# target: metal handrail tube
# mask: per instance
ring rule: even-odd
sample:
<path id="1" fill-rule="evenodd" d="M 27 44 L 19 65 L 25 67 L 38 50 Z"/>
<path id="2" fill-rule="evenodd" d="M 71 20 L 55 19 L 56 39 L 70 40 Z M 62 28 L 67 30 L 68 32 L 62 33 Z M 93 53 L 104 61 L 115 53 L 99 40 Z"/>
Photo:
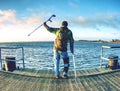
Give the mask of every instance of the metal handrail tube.
<path id="1" fill-rule="evenodd" d="M 6 59 L 2 59 L 2 54 L 1 53 L 2 49 L 22 49 L 21 52 L 22 50 L 21 54 L 22 52 L 21 56 L 22 54 L 22 58 L 15 60 L 13 61 L 23 60 L 23 64 L 22 62 L 23 66 L 23 70 L 25 68 L 24 57 L 24 48 L 22 47 L 0 47 L 0 56 L 1 68 L 2 69 L 3 60 L 4 60 Z"/>
<path id="2" fill-rule="evenodd" d="M 108 62 L 109 58 L 105 58 L 103 55 L 103 48 L 110 48 L 108 49 L 115 48 L 120 48 L 120 46 L 101 46 L 101 50 L 100 59 L 100 67 L 102 67 L 102 60 L 107 60 Z M 118 61 L 120 58 L 117 58 Z"/>

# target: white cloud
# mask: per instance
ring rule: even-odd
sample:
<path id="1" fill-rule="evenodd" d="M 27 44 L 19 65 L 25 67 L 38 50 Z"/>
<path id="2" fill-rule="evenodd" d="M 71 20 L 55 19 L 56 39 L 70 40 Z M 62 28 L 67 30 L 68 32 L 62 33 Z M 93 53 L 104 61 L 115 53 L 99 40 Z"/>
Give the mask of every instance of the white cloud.
<path id="1" fill-rule="evenodd" d="M 37 27 L 42 24 L 44 20 L 43 17 L 44 16 L 39 16 L 36 14 L 31 14 L 31 16 L 27 17 L 28 16 L 19 18 L 16 17 L 16 13 L 15 10 L 0 10 L 0 40 L 1 38 L 0 42 L 9 41 L 33 41 L 50 40 L 54 39 L 54 36 L 47 31 L 43 31 L 46 30 L 44 27 L 40 27 L 37 31 L 33 33 L 34 34 L 28 37 L 28 34 L 31 32 Z M 58 22 L 52 22 L 52 24 L 50 23 L 49 22 L 50 26 L 54 25 L 52 26 L 56 25 L 55 26 L 59 24 Z"/>
<path id="2" fill-rule="evenodd" d="M 119 17 L 118 19 L 119 15 L 116 15 L 112 14 L 114 15 L 110 14 L 105 14 L 107 15 L 102 15 L 90 17 L 86 18 L 84 17 L 79 16 L 81 17 L 76 18 L 73 20 L 72 21 L 76 24 L 82 27 L 84 27 L 91 28 L 89 27 L 96 29 L 94 28 L 98 28 L 102 26 L 103 27 L 107 27 L 112 28 L 118 30 L 120 30 L 120 21 Z"/>
<path id="3" fill-rule="evenodd" d="M 33 41 L 50 40 L 54 40 L 55 36 L 47 31 L 44 30 L 47 30 L 43 27 L 40 28 L 29 37 L 27 35 L 31 32 L 37 27 L 44 22 L 45 18 L 49 18 L 49 16 L 42 13 L 42 15 L 38 14 L 40 13 L 36 14 L 34 11 L 29 17 L 25 16 L 26 17 L 17 18 L 15 10 L 0 10 L 0 36 L 1 42 L 4 41 Z M 110 37 L 108 36 L 114 37 L 114 34 L 117 34 L 113 32 L 109 32 L 106 36 L 103 36 L 105 31 L 108 32 L 106 28 L 111 28 L 114 29 L 112 30 L 117 29 L 115 30 L 120 29 L 120 21 L 117 17 L 119 16 L 115 15 L 109 14 L 107 15 L 102 15 L 90 17 L 86 18 L 87 17 L 80 16 L 76 18 L 71 18 L 70 21 L 68 16 L 68 19 L 67 19 L 70 25 L 69 27 L 71 27 L 73 31 L 74 35 L 74 37 L 78 38 L 82 36 L 83 38 L 88 37 L 88 36 L 92 38 L 99 37 Z M 59 20 L 61 19 L 54 18 L 52 23 L 48 23 L 48 25 L 55 27 L 60 27 L 62 21 Z M 87 29 L 87 35 L 85 30 L 83 33 L 82 29 Z M 97 32 L 92 30 L 95 30 L 96 28 Z M 112 29 L 108 29 L 110 30 Z"/>
<path id="4" fill-rule="evenodd" d="M 13 10 L 8 10 L 6 11 L 0 10 L 0 24 L 3 25 L 1 24 L 12 23 L 17 23 L 16 16 L 15 15 L 15 11 Z"/>

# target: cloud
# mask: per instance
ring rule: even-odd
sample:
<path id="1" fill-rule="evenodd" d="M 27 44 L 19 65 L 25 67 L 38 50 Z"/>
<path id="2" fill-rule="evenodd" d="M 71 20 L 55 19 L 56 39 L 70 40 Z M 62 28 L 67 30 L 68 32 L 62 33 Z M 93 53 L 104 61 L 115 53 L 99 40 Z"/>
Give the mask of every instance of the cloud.
<path id="1" fill-rule="evenodd" d="M 31 17 L 27 17 L 22 20 L 26 25 L 34 25 L 40 22 L 41 21 L 43 21 L 42 17 L 38 16 L 33 16 Z"/>
<path id="2" fill-rule="evenodd" d="M 27 13 L 31 12 L 29 16 L 21 14 L 23 15 L 20 17 L 19 17 L 15 14 L 18 13 L 14 10 L 0 10 L 0 39 L 4 40 L 2 41 L 7 41 L 26 40 L 37 40 L 41 39 L 42 40 L 46 38 L 47 41 L 48 37 L 55 39 L 50 34 L 50 33 L 46 31 L 42 31 L 46 28 L 42 27 L 36 31 L 33 35 L 33 36 L 28 37 L 27 35 L 31 32 L 37 27 L 41 24 L 47 19 L 50 17 L 51 13 L 47 13 L 47 14 L 42 12 L 38 13 L 37 11 L 27 11 Z M 80 34 L 77 32 L 80 31 L 80 27 L 83 29 L 91 32 L 90 30 L 92 30 L 92 32 L 96 29 L 98 31 L 96 32 L 99 36 L 100 32 L 98 32 L 102 30 L 104 31 L 106 29 L 102 29 L 103 27 L 110 28 L 118 30 L 120 29 L 120 24 L 119 15 L 117 14 L 109 14 L 105 15 L 98 15 L 90 17 L 85 17 L 81 16 L 77 17 L 70 18 L 72 17 L 67 17 L 68 19 L 64 18 L 73 25 L 72 26 L 72 27 L 76 34 L 74 35 Z M 56 17 L 58 18 L 53 18 L 53 22 L 52 23 L 48 23 L 48 25 L 55 27 L 60 27 L 62 22 L 60 18 Z M 86 31 L 85 31 L 82 33 L 80 32 L 81 36 L 86 36 Z M 114 36 L 115 32 L 111 32 L 112 33 L 108 33 L 111 34 L 113 33 Z M 105 33 L 101 33 L 101 35 L 103 34 Z M 91 35 L 92 36 L 95 34 Z M 41 31 L 39 31 L 40 29 Z M 35 33 L 35 37 L 34 35 Z M 73 27 L 74 26 L 76 27 Z M 79 27 L 79 30 L 78 29 Z"/>
<path id="3" fill-rule="evenodd" d="M 42 17 L 41 16 L 37 16 L 37 14 L 35 17 L 35 15 L 27 17 L 28 16 L 24 17 L 25 16 L 18 18 L 16 16 L 16 11 L 14 10 L 0 10 L 0 26 L 1 24 L 0 29 L 4 30 L 7 29 L 8 31 L 9 27 L 16 27 L 18 29 L 22 29 L 30 27 L 36 25 L 42 21 L 43 21 Z"/>
<path id="4" fill-rule="evenodd" d="M 109 14 L 105 15 L 99 15 L 91 17 L 86 17 L 88 18 L 80 16 L 76 18 L 71 19 L 72 22 L 77 25 L 81 27 L 88 28 L 96 28 L 96 30 L 99 30 L 99 28 L 104 27 L 112 28 L 118 30 L 120 30 L 120 22 L 119 15 L 112 14 Z"/>
<path id="5" fill-rule="evenodd" d="M 10 10 L 4 11 L 5 10 L 0 10 L 0 24 L 4 24 L 12 22 L 10 23 L 16 23 L 17 22 L 15 14 L 15 11 L 14 10 Z"/>
<path id="6" fill-rule="evenodd" d="M 47 37 L 46 39 L 46 36 L 50 36 L 50 33 L 47 31 L 42 31 L 45 30 L 45 28 L 43 27 L 39 28 L 38 31 L 36 31 L 33 35 L 33 36 L 28 37 L 28 34 L 31 32 L 37 27 L 41 24 L 42 24 L 45 19 L 46 18 L 43 18 L 43 15 L 39 15 L 39 12 L 37 15 L 35 12 L 31 13 L 32 14 L 28 16 L 24 16 L 22 13 L 22 17 L 19 17 L 15 14 L 18 13 L 14 10 L 0 10 L 0 40 L 1 38 L 0 42 L 7 41 L 28 41 L 37 40 L 35 41 L 41 40 L 45 40 L 43 39 L 47 40 L 49 38 Z M 54 25 L 58 23 L 54 22 L 52 24 Z M 44 17 L 46 17 L 48 20 L 49 16 L 48 17 L 44 15 Z M 41 31 L 39 31 L 40 29 Z M 34 35 L 35 33 L 35 37 Z M 50 38 L 52 38 L 51 36 Z"/>

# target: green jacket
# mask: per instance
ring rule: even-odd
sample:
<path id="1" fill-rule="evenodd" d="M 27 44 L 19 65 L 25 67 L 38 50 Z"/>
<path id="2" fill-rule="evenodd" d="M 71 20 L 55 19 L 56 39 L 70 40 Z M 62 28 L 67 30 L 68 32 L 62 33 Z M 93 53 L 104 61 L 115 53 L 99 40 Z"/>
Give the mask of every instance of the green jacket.
<path id="1" fill-rule="evenodd" d="M 74 40 L 73 36 L 72 31 L 68 29 L 69 31 L 68 30 L 68 34 L 67 38 L 68 36 L 68 41 L 70 44 L 70 49 L 73 54 L 74 52 L 73 48 L 74 46 Z M 60 31 L 60 28 L 54 28 L 50 27 L 46 24 L 44 24 L 45 28 L 51 33 L 55 34 L 57 36 Z"/>

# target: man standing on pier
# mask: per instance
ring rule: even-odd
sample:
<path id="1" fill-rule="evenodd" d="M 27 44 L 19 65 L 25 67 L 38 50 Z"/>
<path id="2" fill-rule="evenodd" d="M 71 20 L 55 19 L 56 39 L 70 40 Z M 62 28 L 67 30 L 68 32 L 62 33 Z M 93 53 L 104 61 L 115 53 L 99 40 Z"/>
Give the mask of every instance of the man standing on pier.
<path id="1" fill-rule="evenodd" d="M 67 21 L 63 21 L 62 24 L 63 25 L 59 28 L 55 28 L 49 27 L 46 23 L 45 21 L 44 24 L 44 25 L 47 30 L 52 33 L 56 35 L 56 38 L 54 42 L 54 51 L 55 65 L 55 70 L 56 78 L 61 78 L 59 68 L 60 61 L 60 57 L 62 57 L 64 62 L 64 66 L 63 75 L 64 78 L 68 78 L 69 63 L 69 57 L 67 51 L 67 44 L 69 40 L 70 45 L 70 49 L 72 54 L 74 54 L 74 41 L 72 31 L 68 29 L 68 23 Z"/>

